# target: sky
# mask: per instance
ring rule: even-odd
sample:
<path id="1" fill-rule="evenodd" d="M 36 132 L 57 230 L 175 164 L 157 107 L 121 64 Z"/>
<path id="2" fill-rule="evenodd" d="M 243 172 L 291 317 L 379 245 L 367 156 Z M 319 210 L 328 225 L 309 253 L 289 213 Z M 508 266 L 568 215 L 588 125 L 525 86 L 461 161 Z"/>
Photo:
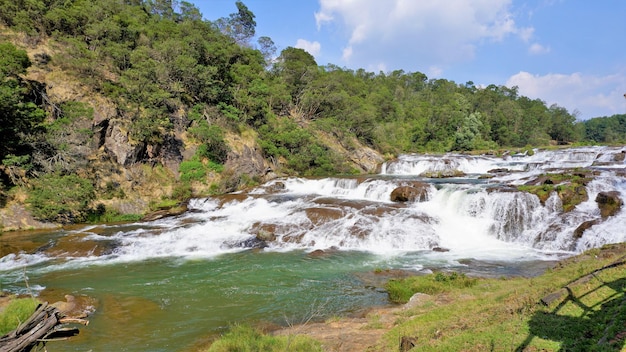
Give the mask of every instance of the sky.
<path id="1" fill-rule="evenodd" d="M 580 120 L 626 113 L 626 0 L 318 0 L 241 0 L 255 15 L 257 37 L 266 36 L 272 39 L 280 51 L 290 46 L 304 49 L 314 56 L 318 65 L 333 64 L 340 67 L 355 70 L 361 68 L 374 73 L 402 70 L 406 72 L 423 72 L 430 79 L 447 79 L 462 85 L 471 80 L 478 87 L 494 84 L 510 87 L 517 86 L 521 95 L 565 108 Z M 212 21 L 238 11 L 234 0 L 192 0 L 207 20 Z"/>

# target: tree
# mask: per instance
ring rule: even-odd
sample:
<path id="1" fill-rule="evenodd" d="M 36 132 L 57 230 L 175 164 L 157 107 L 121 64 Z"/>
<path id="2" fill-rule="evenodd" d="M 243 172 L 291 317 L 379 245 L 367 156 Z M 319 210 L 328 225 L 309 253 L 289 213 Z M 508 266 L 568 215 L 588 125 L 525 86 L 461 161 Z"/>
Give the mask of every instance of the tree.
<path id="1" fill-rule="evenodd" d="M 265 60 L 267 66 L 271 64 L 274 54 L 275 55 L 277 48 L 275 44 L 271 38 L 266 36 L 261 36 L 258 40 L 259 51 L 261 52 Z"/>
<path id="2" fill-rule="evenodd" d="M 288 47 L 282 51 L 275 64 L 274 71 L 283 79 L 291 93 L 292 97 L 296 100 L 307 84 L 311 82 L 315 76 L 315 72 L 317 71 L 317 64 L 313 56 L 301 48 Z"/>
<path id="3" fill-rule="evenodd" d="M 225 34 L 231 37 L 240 45 L 248 45 L 251 38 L 253 38 L 255 34 L 255 26 L 256 28 L 255 16 L 242 1 L 237 1 L 236 4 L 238 11 L 237 13 L 230 14 L 228 18 L 221 18 L 216 21 L 217 27 Z"/>
<path id="4" fill-rule="evenodd" d="M 0 141 L 0 161 L 10 154 L 21 155 L 29 151 L 23 147 L 23 137 L 34 129 L 45 117 L 45 112 L 36 105 L 31 96 L 31 87 L 20 77 L 31 64 L 25 51 L 17 49 L 12 43 L 0 43 Z"/>

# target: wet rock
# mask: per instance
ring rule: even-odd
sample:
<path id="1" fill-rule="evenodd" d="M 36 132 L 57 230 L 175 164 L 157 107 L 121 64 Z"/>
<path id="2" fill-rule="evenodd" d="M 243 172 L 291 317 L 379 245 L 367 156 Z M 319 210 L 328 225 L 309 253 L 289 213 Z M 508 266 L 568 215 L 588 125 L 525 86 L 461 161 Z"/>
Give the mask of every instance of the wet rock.
<path id="1" fill-rule="evenodd" d="M 59 300 L 51 305 L 56 308 L 67 317 L 71 318 L 82 319 L 86 318 L 95 312 L 96 303 L 97 303 L 95 299 L 87 296 L 82 295 L 78 296 L 69 295 L 65 295 L 65 301 Z"/>
<path id="2" fill-rule="evenodd" d="M 283 182 L 276 182 L 266 187 L 267 191 L 272 193 L 279 192 L 285 190 L 286 186 Z"/>
<path id="3" fill-rule="evenodd" d="M 509 173 L 510 171 L 509 169 L 503 168 L 495 168 L 497 169 L 493 169 L 486 171 L 491 174 L 496 174 Z"/>
<path id="4" fill-rule="evenodd" d="M 336 247 L 331 247 L 324 250 L 320 249 L 317 249 L 307 254 L 308 257 L 315 258 L 325 257 L 337 252 L 338 252 L 338 248 Z"/>
<path id="5" fill-rule="evenodd" d="M 232 243 L 224 243 L 224 245 L 228 248 L 239 248 L 256 249 L 260 249 L 268 247 L 268 244 L 264 241 L 256 237 L 250 237 L 250 238 L 240 241 Z"/>
<path id="6" fill-rule="evenodd" d="M 184 213 L 189 209 L 186 203 L 184 203 L 178 205 L 178 206 L 166 209 L 162 209 L 151 213 L 143 217 L 141 221 L 153 221 L 164 218 L 169 217 L 180 215 Z"/>
<path id="7" fill-rule="evenodd" d="M 584 186 L 576 184 L 570 184 L 566 185 L 557 187 L 557 193 L 562 202 L 563 206 L 563 211 L 568 212 L 572 210 L 579 204 L 583 202 L 588 200 L 588 196 L 586 188 Z"/>
<path id="8" fill-rule="evenodd" d="M 308 255 L 306 256 L 314 258 L 321 257 L 326 255 L 326 253 L 324 250 L 318 249 L 308 253 Z"/>
<path id="9" fill-rule="evenodd" d="M 393 190 L 390 197 L 391 201 L 396 202 L 420 202 L 427 201 L 429 193 L 430 185 L 423 183 L 417 183 L 411 186 L 401 186 Z"/>
<path id="10" fill-rule="evenodd" d="M 586 221 L 584 222 L 575 229 L 573 235 L 574 238 L 577 239 L 581 238 L 585 231 L 593 226 L 598 224 L 599 222 L 600 224 L 600 219 L 596 219 L 594 220 Z"/>
<path id="11" fill-rule="evenodd" d="M 61 237 L 57 240 L 39 248 L 37 251 L 45 254 L 50 257 L 78 257 L 101 256 L 111 254 L 118 247 L 119 243 L 113 240 L 108 241 L 98 240 L 91 240 L 87 238 L 88 234 L 80 233 L 78 234 L 73 234 Z"/>
<path id="12" fill-rule="evenodd" d="M 445 178 L 462 177 L 466 175 L 463 171 L 458 170 L 454 169 L 449 169 L 451 170 L 438 170 L 440 171 L 429 170 L 424 172 L 419 175 L 420 177 L 431 178 Z"/>
<path id="13" fill-rule="evenodd" d="M 309 220 L 316 226 L 318 226 L 333 220 L 341 219 L 344 215 L 343 211 L 339 209 L 331 208 L 313 207 L 315 208 L 306 208 L 305 212 Z"/>
<path id="14" fill-rule="evenodd" d="M 608 192 L 599 192 L 595 200 L 598 205 L 600 209 L 602 218 L 606 218 L 614 215 L 620 211 L 623 204 L 623 202 L 620 198 L 620 193 L 616 191 L 612 191 Z"/>
<path id="15" fill-rule="evenodd" d="M 271 224 L 256 222 L 258 223 L 253 224 L 249 232 L 255 235 L 258 240 L 266 242 L 271 242 L 276 240 L 276 224 Z"/>
<path id="16" fill-rule="evenodd" d="M 440 247 L 433 247 L 432 250 L 434 252 L 449 252 L 450 250 L 446 248 Z"/>

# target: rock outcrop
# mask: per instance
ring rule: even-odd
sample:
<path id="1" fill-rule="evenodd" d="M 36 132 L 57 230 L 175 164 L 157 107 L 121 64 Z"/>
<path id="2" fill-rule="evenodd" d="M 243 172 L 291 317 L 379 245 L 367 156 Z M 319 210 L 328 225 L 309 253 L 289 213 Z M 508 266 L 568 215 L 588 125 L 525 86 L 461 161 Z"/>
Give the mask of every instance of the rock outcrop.
<path id="1" fill-rule="evenodd" d="M 595 200 L 598 205 L 600 209 L 602 218 L 606 218 L 614 215 L 621 210 L 623 203 L 620 197 L 620 193 L 616 191 L 612 191 L 608 192 L 599 192 Z"/>
<path id="2" fill-rule="evenodd" d="M 391 201 L 396 202 L 422 202 L 428 200 L 430 185 L 426 183 L 417 182 L 407 185 L 398 187 L 392 191 L 390 197 Z"/>

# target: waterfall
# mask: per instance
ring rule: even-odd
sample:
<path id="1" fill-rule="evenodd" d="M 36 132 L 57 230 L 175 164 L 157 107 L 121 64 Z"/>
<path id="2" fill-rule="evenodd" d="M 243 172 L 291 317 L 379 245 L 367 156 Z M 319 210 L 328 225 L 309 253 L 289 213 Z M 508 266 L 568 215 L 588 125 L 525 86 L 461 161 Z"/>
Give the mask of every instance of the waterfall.
<path id="1" fill-rule="evenodd" d="M 318 250 L 359 251 L 395 256 L 410 253 L 432 253 L 436 249 L 441 257 L 507 258 L 552 252 L 574 253 L 609 243 L 626 241 L 626 211 L 622 208 L 617 214 L 603 219 L 595 199 L 602 192 L 617 192 L 623 201 L 626 195 L 624 148 L 585 147 L 550 151 L 536 150 L 528 155 L 474 156 L 456 154 L 434 155 L 403 155 L 383 165 L 381 174 L 356 177 L 304 178 L 292 177 L 273 180 L 247 192 L 189 201 L 189 212 L 179 216 L 145 223 L 89 226 L 76 231 L 82 241 L 112 250 L 82 254 L 62 253 L 63 261 L 55 262 L 58 253 L 44 249 L 31 253 L 13 253 L 0 258 L 0 271 L 47 264 L 62 266 L 143 261 L 154 257 L 209 258 L 253 248 L 269 251 Z M 555 191 L 542 202 L 536 195 L 516 190 L 519 185 L 535 182 L 541 173 L 594 173 L 591 181 L 585 183 L 588 199 L 564 213 L 562 201 Z M 391 192 L 400 187 L 424 196 L 402 202 L 391 201 Z M 434 179 L 423 176 L 425 172 L 457 170 L 466 175 L 447 179 Z"/>

